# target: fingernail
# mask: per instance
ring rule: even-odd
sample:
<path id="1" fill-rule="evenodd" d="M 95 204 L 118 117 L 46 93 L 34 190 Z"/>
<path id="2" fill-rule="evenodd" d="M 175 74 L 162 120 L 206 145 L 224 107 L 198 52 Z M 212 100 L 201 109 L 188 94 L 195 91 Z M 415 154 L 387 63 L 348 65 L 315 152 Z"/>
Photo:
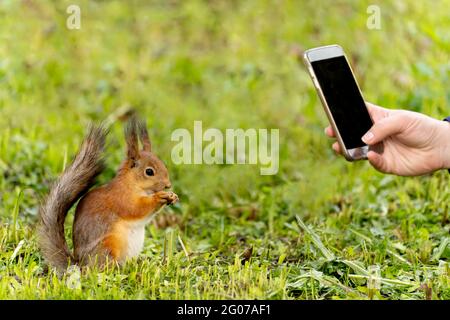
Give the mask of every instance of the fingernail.
<path id="1" fill-rule="evenodd" d="M 373 138 L 374 137 L 373 133 L 369 131 L 370 132 L 368 132 L 362 137 L 362 141 L 366 143 L 370 142 Z"/>

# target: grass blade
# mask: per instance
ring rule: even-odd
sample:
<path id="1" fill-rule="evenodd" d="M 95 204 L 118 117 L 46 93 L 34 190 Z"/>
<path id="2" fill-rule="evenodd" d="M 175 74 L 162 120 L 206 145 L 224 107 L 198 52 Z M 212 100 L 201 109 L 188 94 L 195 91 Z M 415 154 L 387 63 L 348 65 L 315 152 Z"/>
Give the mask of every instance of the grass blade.
<path id="1" fill-rule="evenodd" d="M 321 252 L 326 259 L 330 261 L 335 260 L 335 256 L 331 251 L 327 249 L 323 243 L 318 235 L 304 223 L 298 215 L 296 215 L 297 222 L 301 229 L 309 235 L 314 244 Z"/>

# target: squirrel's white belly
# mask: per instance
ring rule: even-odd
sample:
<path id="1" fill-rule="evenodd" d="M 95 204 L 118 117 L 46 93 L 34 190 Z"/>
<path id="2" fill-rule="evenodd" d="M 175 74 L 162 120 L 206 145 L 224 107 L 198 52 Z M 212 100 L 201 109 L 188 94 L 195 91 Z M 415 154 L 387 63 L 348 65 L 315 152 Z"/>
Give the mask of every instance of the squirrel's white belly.
<path id="1" fill-rule="evenodd" d="M 127 223 L 126 226 L 128 239 L 125 253 L 122 257 L 123 261 L 124 260 L 135 257 L 140 254 L 143 248 L 145 233 L 145 226 L 151 222 L 155 217 L 160 210 L 152 215 L 148 216 L 141 220 L 136 221 Z"/>
<path id="2" fill-rule="evenodd" d="M 125 255 L 125 259 L 134 257 L 138 255 L 142 251 L 144 242 L 145 230 L 145 225 L 144 225 L 138 224 L 140 225 L 131 225 L 128 230 L 128 240 L 127 247 Z"/>
<path id="3" fill-rule="evenodd" d="M 128 241 L 126 249 L 125 259 L 132 258 L 140 254 L 143 248 L 144 241 L 145 235 L 145 226 L 152 221 L 155 215 L 152 215 L 142 220 L 129 223 L 127 227 L 128 231 Z"/>

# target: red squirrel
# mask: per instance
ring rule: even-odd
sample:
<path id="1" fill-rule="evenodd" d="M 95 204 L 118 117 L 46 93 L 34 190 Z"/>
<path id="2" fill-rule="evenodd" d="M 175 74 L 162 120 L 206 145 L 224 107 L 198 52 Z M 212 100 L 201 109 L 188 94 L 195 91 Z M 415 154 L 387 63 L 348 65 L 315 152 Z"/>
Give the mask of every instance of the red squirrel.
<path id="1" fill-rule="evenodd" d="M 128 121 L 125 131 L 127 150 L 126 157 L 120 166 L 115 177 L 107 184 L 88 191 L 104 167 L 103 155 L 107 133 L 103 126 L 91 126 L 74 160 L 53 185 L 45 201 L 39 210 L 38 243 L 45 260 L 59 271 L 64 271 L 70 265 L 96 265 L 103 267 L 108 261 L 121 263 L 130 258 L 137 256 L 143 248 L 145 226 L 163 206 L 172 204 L 178 201 L 177 194 L 166 190 L 172 187 L 166 166 L 153 152 L 145 123 L 137 120 L 134 116 Z M 64 234 L 64 223 L 68 210 L 81 198 L 76 209 L 73 227 L 73 254 L 68 248 Z M 142 145 L 140 151 L 138 137 Z"/>

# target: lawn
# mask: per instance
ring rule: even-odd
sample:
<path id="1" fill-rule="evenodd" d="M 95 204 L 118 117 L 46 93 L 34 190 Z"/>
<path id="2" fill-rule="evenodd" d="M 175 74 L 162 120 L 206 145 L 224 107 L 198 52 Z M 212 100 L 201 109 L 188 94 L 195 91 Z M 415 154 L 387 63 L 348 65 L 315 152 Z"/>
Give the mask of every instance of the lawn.
<path id="1" fill-rule="evenodd" d="M 336 43 L 346 50 L 366 99 L 384 107 L 411 109 L 439 118 L 449 115 L 450 1 L 380 1 L 381 30 L 366 27 L 368 1 L 100 1 L 0 0 L 0 299 L 450 299 L 450 176 L 444 171 L 423 177 L 407 178 L 379 174 L 366 162 L 349 163 L 332 152 L 330 140 L 322 132 L 328 121 L 300 58 L 306 48 Z M 49 187 L 76 152 L 89 123 L 107 119 L 111 125 L 107 153 L 107 168 L 99 178 L 101 184 L 112 178 L 124 154 L 122 114 L 131 108 L 147 119 L 155 153 L 166 162 L 179 203 L 162 214 L 179 216 L 180 224 L 165 228 L 148 225 L 143 254 L 120 268 L 87 271 L 80 275 L 74 268 L 61 278 L 46 267 L 36 243 L 35 231 L 38 208 Z M 280 168 L 276 175 L 262 177 L 256 165 L 175 165 L 171 160 L 171 133 L 179 127 L 192 131 L 195 120 L 202 120 L 204 128 L 277 128 L 280 135 Z M 66 7 L 75 3 L 81 7 L 81 30 L 68 30 Z M 66 238 L 71 239 L 72 209 L 66 221 Z"/>

